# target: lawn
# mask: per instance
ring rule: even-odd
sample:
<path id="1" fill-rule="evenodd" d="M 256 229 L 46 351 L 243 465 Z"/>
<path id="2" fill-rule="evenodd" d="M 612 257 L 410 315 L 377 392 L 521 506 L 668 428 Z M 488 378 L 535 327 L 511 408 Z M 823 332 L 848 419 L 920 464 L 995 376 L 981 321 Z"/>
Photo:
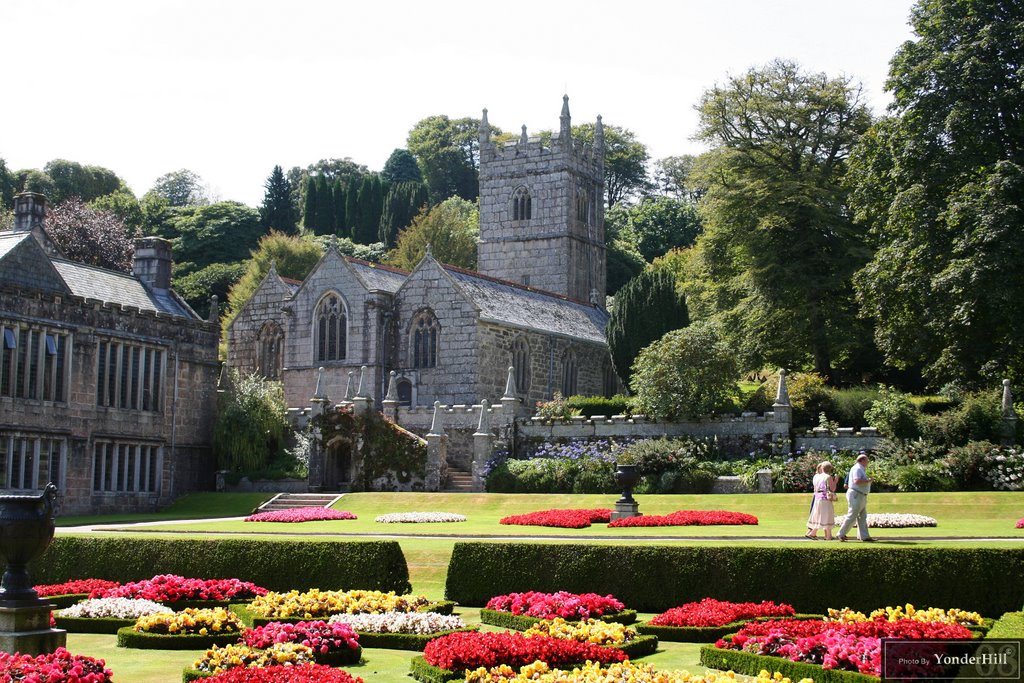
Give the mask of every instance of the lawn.
<path id="1" fill-rule="evenodd" d="M 197 492 L 181 497 L 159 512 L 130 514 L 126 513 L 94 516 L 61 516 L 56 519 L 56 525 L 60 527 L 137 522 L 194 519 L 204 519 L 248 515 L 266 501 L 273 497 L 274 493 L 225 493 Z"/>

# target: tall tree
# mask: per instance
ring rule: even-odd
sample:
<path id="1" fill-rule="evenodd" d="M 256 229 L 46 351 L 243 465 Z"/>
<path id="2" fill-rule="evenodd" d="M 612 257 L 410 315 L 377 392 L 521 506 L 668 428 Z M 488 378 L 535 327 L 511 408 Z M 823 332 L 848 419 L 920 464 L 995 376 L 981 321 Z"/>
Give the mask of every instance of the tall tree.
<path id="1" fill-rule="evenodd" d="M 399 232 L 407 227 L 428 202 L 428 196 L 426 186 L 419 182 L 400 182 L 392 186 L 386 196 L 383 205 L 378 234 L 378 240 L 386 244 L 389 248 L 394 247 Z"/>
<path id="2" fill-rule="evenodd" d="M 422 260 L 430 244 L 434 258 L 442 262 L 470 269 L 476 268 L 476 242 L 479 235 L 479 213 L 476 203 L 456 197 L 451 197 L 442 203 L 420 213 L 409 227 L 399 234 L 396 248 L 387 256 L 387 262 L 395 267 L 411 270 Z"/>
<path id="3" fill-rule="evenodd" d="M 13 198 L 17 191 L 16 179 L 14 175 L 8 168 L 4 159 L 0 158 L 0 211 L 11 209 L 13 205 Z"/>
<path id="4" fill-rule="evenodd" d="M 50 199 L 57 204 L 71 197 L 78 197 L 87 203 L 97 198 L 117 191 L 124 184 L 113 171 L 102 167 L 85 165 L 62 159 L 56 159 L 47 163 L 43 169 L 54 182 L 54 192 Z"/>
<path id="5" fill-rule="evenodd" d="M 213 263 L 228 263 L 244 260 L 255 247 L 265 231 L 261 224 L 259 213 L 254 209 L 237 202 L 219 202 L 209 205 L 179 209 L 169 222 L 172 230 L 172 239 L 175 259 L 183 275 L 205 267 Z"/>
<path id="6" fill-rule="evenodd" d="M 275 165 L 265 184 L 265 195 L 260 211 L 262 225 L 267 229 L 273 229 L 288 234 L 293 234 L 297 229 L 297 211 L 292 199 L 291 188 L 281 166 Z"/>
<path id="7" fill-rule="evenodd" d="M 377 241 L 383 200 L 380 179 L 376 174 L 364 176 L 358 192 L 359 214 L 359 227 L 352 237 L 356 243 L 367 244 Z"/>
<path id="8" fill-rule="evenodd" d="M 317 209 L 316 178 L 308 175 L 304 177 L 304 183 L 305 187 L 303 205 L 303 227 L 307 232 L 316 233 L 317 219 Z"/>
<path id="9" fill-rule="evenodd" d="M 693 204 L 684 200 L 663 196 L 645 198 L 635 205 L 618 204 L 607 211 L 605 218 L 607 235 L 630 236 L 635 242 L 644 259 L 649 262 L 675 248 L 687 247 L 693 244 L 702 228 L 700 218 Z"/>
<path id="10" fill-rule="evenodd" d="M 317 224 L 314 230 L 315 234 L 335 234 L 337 229 L 331 181 L 326 176 L 320 175 L 316 177 L 316 208 Z"/>
<path id="11" fill-rule="evenodd" d="M 122 272 L 130 272 L 133 254 L 133 243 L 127 225 L 112 212 L 89 207 L 76 196 L 50 208 L 46 218 L 46 233 L 70 260 Z"/>
<path id="12" fill-rule="evenodd" d="M 418 122 L 410 132 L 407 141 L 407 148 L 416 158 L 423 177 L 428 187 L 432 203 L 436 204 L 452 196 L 458 196 L 471 201 L 479 196 L 478 170 L 479 166 L 479 145 L 478 131 L 480 120 L 471 118 L 453 119 L 443 115 L 429 117 Z M 492 127 L 493 134 L 500 134 L 500 130 Z"/>
<path id="13" fill-rule="evenodd" d="M 335 234 L 345 237 L 351 236 L 348 230 L 345 210 L 346 206 L 346 194 L 344 185 L 341 180 L 335 180 L 332 186 L 332 196 L 333 216 L 332 223 L 335 227 Z"/>
<path id="14" fill-rule="evenodd" d="M 358 233 L 361 223 L 361 206 L 359 200 L 359 183 L 355 182 L 346 186 L 345 199 L 345 215 L 346 227 L 345 234 L 352 236 L 353 240 L 356 241 L 355 237 Z"/>
<path id="15" fill-rule="evenodd" d="M 405 182 L 423 183 L 423 178 L 415 157 L 408 149 L 395 149 L 389 157 L 384 166 L 381 175 L 386 181 L 393 184 Z"/>
<path id="16" fill-rule="evenodd" d="M 621 202 L 633 199 L 649 191 L 652 187 L 647 174 L 647 165 L 649 154 L 645 145 L 637 140 L 635 134 L 629 130 L 618 126 L 604 124 L 605 150 L 605 195 L 606 205 L 610 208 Z M 573 135 L 591 145 L 594 139 L 595 124 L 587 123 L 573 127 Z"/>
<path id="17" fill-rule="evenodd" d="M 201 177 L 194 172 L 187 169 L 181 169 L 176 171 L 165 174 L 157 179 L 150 191 L 166 199 L 171 207 L 200 206 L 210 203 L 209 194 Z"/>
<path id="18" fill-rule="evenodd" d="M 887 118 L 876 125 L 859 146 L 853 161 L 853 202 L 857 219 L 870 226 L 876 255 L 857 276 L 856 285 L 863 309 L 876 323 L 876 340 L 890 364 L 903 368 L 920 367 L 933 387 L 952 381 L 967 386 L 990 385 L 1008 374 L 1017 384 L 1024 380 L 1024 283 L 1018 269 L 1024 255 L 1024 90 L 1020 67 L 1024 62 L 1024 4 L 1019 0 L 919 0 L 910 14 L 916 38 L 903 44 L 892 59 L 887 87 L 894 97 Z"/>
<path id="19" fill-rule="evenodd" d="M 868 259 L 862 232 L 851 223 L 842 183 L 850 151 L 871 121 L 859 87 L 847 79 L 805 72 L 792 62 L 775 61 L 762 68 L 755 68 L 705 92 L 698 107 L 700 119 L 699 138 L 714 146 L 703 161 L 703 180 L 709 188 L 701 206 L 705 229 L 696 244 L 704 290 L 748 367 L 760 367 L 767 362 L 792 368 L 810 364 L 820 374 L 833 377 L 833 365 L 855 355 L 850 347 L 862 344 L 853 297 L 852 275 Z"/>
<path id="20" fill-rule="evenodd" d="M 89 206 L 95 209 L 101 209 L 113 212 L 123 221 L 132 233 L 142 230 L 144 219 L 143 211 L 139 201 L 126 186 L 122 186 L 115 192 L 101 196 L 89 202 Z"/>
<path id="21" fill-rule="evenodd" d="M 666 157 L 655 162 L 655 176 L 654 185 L 656 190 L 662 194 L 695 203 L 701 199 L 706 191 L 705 187 L 695 182 L 694 170 L 697 159 L 694 155 L 682 155 Z"/>

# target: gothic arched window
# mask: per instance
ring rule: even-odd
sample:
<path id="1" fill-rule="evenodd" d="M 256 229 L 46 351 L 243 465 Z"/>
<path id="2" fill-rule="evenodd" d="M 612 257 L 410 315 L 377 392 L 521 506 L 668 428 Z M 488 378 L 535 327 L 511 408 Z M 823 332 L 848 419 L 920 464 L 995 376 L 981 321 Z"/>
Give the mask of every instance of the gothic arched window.
<path id="1" fill-rule="evenodd" d="M 575 354 L 569 349 L 563 357 L 562 388 L 562 396 L 567 397 L 577 394 L 577 367 Z"/>
<path id="2" fill-rule="evenodd" d="M 412 354 L 413 368 L 431 368 L 437 365 L 437 343 L 439 326 L 437 320 L 432 311 L 426 310 L 417 315 L 412 322 L 410 339 L 412 347 Z"/>
<path id="3" fill-rule="evenodd" d="M 512 363 L 517 391 L 522 394 L 527 394 L 530 387 L 530 347 L 525 337 L 521 336 L 514 341 L 512 352 Z"/>
<path id="4" fill-rule="evenodd" d="M 512 200 L 512 215 L 514 221 L 523 221 L 532 219 L 532 199 L 528 189 L 524 187 L 520 187 L 513 193 Z"/>
<path id="5" fill-rule="evenodd" d="M 276 322 L 268 321 L 261 328 L 257 336 L 258 349 L 257 372 L 267 379 L 277 380 L 281 379 L 282 358 L 284 335 L 280 327 Z"/>
<path id="6" fill-rule="evenodd" d="M 588 193 L 581 188 L 577 193 L 576 212 L 578 220 L 586 225 L 590 225 L 590 203 L 588 197 Z"/>
<path id="7" fill-rule="evenodd" d="M 332 292 L 325 295 L 316 308 L 314 316 L 314 342 L 315 360 L 320 361 L 345 360 L 347 347 L 347 318 L 345 304 L 338 294 Z"/>
<path id="8" fill-rule="evenodd" d="M 613 365 L 610 361 L 606 360 L 604 364 L 603 373 L 603 394 L 606 398 L 610 398 L 618 392 L 618 378 Z"/>

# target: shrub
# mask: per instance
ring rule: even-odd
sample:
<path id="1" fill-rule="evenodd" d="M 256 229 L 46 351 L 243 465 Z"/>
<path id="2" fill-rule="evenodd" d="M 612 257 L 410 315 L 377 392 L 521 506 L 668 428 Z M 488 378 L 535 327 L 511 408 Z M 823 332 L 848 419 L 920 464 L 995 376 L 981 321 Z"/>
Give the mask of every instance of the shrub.
<path id="1" fill-rule="evenodd" d="M 894 472 L 890 482 L 899 492 L 926 492 L 951 491 L 956 489 L 956 481 L 950 476 L 943 465 L 935 463 L 919 463 L 898 467 Z"/>
<path id="2" fill-rule="evenodd" d="M 882 386 L 880 392 L 880 396 L 866 413 L 864 417 L 870 425 L 876 427 L 884 435 L 891 438 L 910 439 L 917 437 L 920 433 L 919 414 L 916 408 L 906 395 L 893 388 Z"/>
<path id="3" fill-rule="evenodd" d="M 231 388 L 222 394 L 214 434 L 214 447 L 221 468 L 238 472 L 264 469 L 283 453 L 285 433 L 288 427 L 286 416 L 287 406 L 282 385 L 254 374 L 241 376 L 236 370 L 230 370 Z"/>
<path id="4" fill-rule="evenodd" d="M 787 387 L 792 409 L 793 427 L 799 429 L 808 429 L 818 425 L 819 416 L 823 413 L 834 419 L 833 398 L 834 392 L 827 386 L 825 378 L 815 373 L 796 372 L 787 375 Z M 762 413 L 772 409 L 778 387 L 779 375 L 776 373 L 771 375 L 747 398 L 744 406 L 746 410 Z"/>
<path id="5" fill-rule="evenodd" d="M 684 417 L 692 418 L 710 414 L 729 399 L 740 376 L 734 352 L 710 324 L 701 322 L 668 333 L 642 350 L 635 361 L 633 368 L 632 387 L 636 396 L 635 409 L 639 412 L 654 417 L 672 419 Z"/>
<path id="6" fill-rule="evenodd" d="M 609 398 L 605 397 L 575 395 L 570 397 L 565 401 L 575 414 L 591 417 L 597 415 L 609 416 L 623 414 L 630 414 L 629 398 L 624 395 L 619 394 Z"/>
<path id="7" fill-rule="evenodd" d="M 860 428 L 868 425 L 865 415 L 875 401 L 880 398 L 880 393 L 876 388 L 855 387 L 832 391 L 831 397 L 831 409 L 827 414 L 842 427 L 849 427 Z"/>
<path id="8" fill-rule="evenodd" d="M 998 446 L 988 441 L 971 441 L 964 445 L 951 448 L 944 459 L 946 470 L 956 483 L 957 487 L 961 489 L 970 489 L 988 485 L 983 476 L 986 461 L 994 451 L 998 451 Z"/>
<path id="9" fill-rule="evenodd" d="M 545 402 L 537 401 L 535 408 L 534 419 L 556 421 L 566 421 L 576 413 L 575 409 L 569 404 L 568 400 L 564 398 L 560 392 L 555 391 L 551 400 Z"/>
<path id="10" fill-rule="evenodd" d="M 921 421 L 921 430 L 925 439 L 948 448 L 963 445 L 971 441 L 999 441 L 1002 426 L 1001 407 L 998 397 L 990 392 L 976 392 L 965 396 L 962 402 L 954 408 L 936 415 L 924 417 Z"/>

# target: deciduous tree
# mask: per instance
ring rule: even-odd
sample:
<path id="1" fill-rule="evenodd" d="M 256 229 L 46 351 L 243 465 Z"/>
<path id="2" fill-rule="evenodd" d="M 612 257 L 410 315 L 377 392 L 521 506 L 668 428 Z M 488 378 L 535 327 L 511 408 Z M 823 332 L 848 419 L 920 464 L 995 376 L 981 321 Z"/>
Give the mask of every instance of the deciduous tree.
<path id="1" fill-rule="evenodd" d="M 122 272 L 130 272 L 134 250 L 133 241 L 129 229 L 122 220 L 110 211 L 91 208 L 75 196 L 47 210 L 45 229 L 47 234 L 70 260 Z"/>
<path id="2" fill-rule="evenodd" d="M 479 213 L 476 203 L 452 196 L 440 204 L 420 213 L 409 227 L 399 234 L 396 249 L 388 255 L 387 262 L 395 267 L 412 270 L 422 259 L 426 252 L 427 244 L 431 245 L 433 257 L 442 262 L 470 269 L 476 268 L 476 244 L 479 233 Z"/>

